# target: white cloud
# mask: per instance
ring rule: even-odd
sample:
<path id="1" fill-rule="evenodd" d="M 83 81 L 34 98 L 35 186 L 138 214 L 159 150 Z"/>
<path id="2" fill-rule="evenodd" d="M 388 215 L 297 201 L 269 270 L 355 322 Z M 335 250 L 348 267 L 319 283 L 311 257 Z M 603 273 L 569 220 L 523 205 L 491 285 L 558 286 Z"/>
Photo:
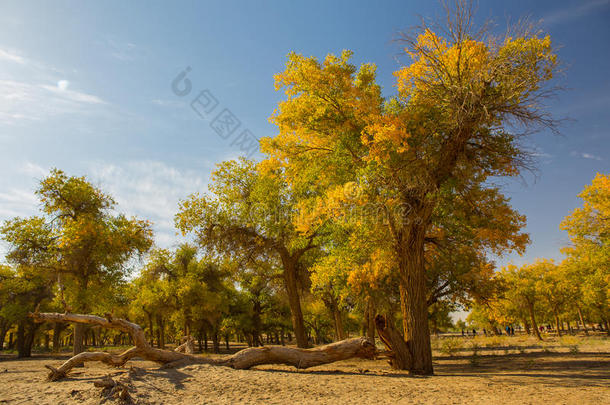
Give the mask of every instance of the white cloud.
<path id="1" fill-rule="evenodd" d="M 17 53 L 13 51 L 0 48 L 0 60 L 11 61 L 9 62 L 17 63 L 23 65 L 27 63 L 26 59 Z"/>
<path id="2" fill-rule="evenodd" d="M 181 101 L 177 100 L 154 99 L 153 99 L 151 102 L 152 103 L 159 106 L 166 107 L 181 107 L 185 105 L 185 103 Z"/>
<path id="3" fill-rule="evenodd" d="M 577 6 L 572 6 L 557 10 L 543 17 L 542 20 L 546 25 L 552 25 L 561 23 L 588 15 L 596 10 L 605 6 L 610 5 L 610 0 L 592 0 L 594 1 L 582 2 Z"/>
<path id="4" fill-rule="evenodd" d="M 37 179 L 41 179 L 49 174 L 49 170 L 38 165 L 28 161 L 21 167 L 21 171 L 29 176 Z"/>
<path id="5" fill-rule="evenodd" d="M 599 156 L 588 153 L 582 152 L 573 151 L 572 150 L 571 155 L 574 156 L 586 159 L 601 161 L 603 161 L 604 160 L 600 157 Z"/>
<path id="6" fill-rule="evenodd" d="M 178 209 L 178 202 L 193 193 L 207 190 L 207 179 L 202 178 L 200 173 L 190 170 L 180 170 L 159 161 L 133 161 L 120 165 L 101 162 L 94 163 L 89 171 L 92 180 L 97 182 L 102 189 L 112 195 L 118 203 L 118 211 L 153 221 L 156 241 L 159 246 L 169 246 L 179 241 L 174 226 L 174 217 Z"/>
<path id="7" fill-rule="evenodd" d="M 91 111 L 92 107 L 108 104 L 97 96 L 73 90 L 68 90 L 66 85 L 33 84 L 21 81 L 9 80 L 0 80 L 0 124 L 14 125 L 24 121 L 36 121 L 59 115 L 66 114 L 82 113 Z"/>
<path id="8" fill-rule="evenodd" d="M 114 198 L 117 203 L 117 212 L 152 221 L 157 246 L 170 247 L 183 239 L 177 235 L 174 225 L 174 217 L 178 210 L 178 202 L 196 192 L 207 191 L 207 176 L 193 170 L 181 170 L 159 161 L 133 161 L 122 164 L 99 162 L 91 163 L 86 170 L 88 179 Z M 0 222 L 18 216 L 25 217 L 40 214 L 39 201 L 33 190 L 37 187 L 38 181 L 49 174 L 48 169 L 32 162 L 26 162 L 16 170 L 21 174 L 21 183 L 27 183 L 26 187 L 7 187 L 6 191 L 0 192 Z M 0 254 L 4 252 L 0 243 Z"/>
<path id="9" fill-rule="evenodd" d="M 586 159 L 598 160 L 599 161 L 604 160 L 601 157 L 587 153 L 582 153 L 581 156 L 582 157 Z"/>
<path id="10" fill-rule="evenodd" d="M 16 188 L 12 188 L 5 192 L 0 193 L 0 218 L 9 219 L 18 216 L 28 216 L 33 215 L 37 212 L 38 200 L 34 193 L 34 192 Z"/>

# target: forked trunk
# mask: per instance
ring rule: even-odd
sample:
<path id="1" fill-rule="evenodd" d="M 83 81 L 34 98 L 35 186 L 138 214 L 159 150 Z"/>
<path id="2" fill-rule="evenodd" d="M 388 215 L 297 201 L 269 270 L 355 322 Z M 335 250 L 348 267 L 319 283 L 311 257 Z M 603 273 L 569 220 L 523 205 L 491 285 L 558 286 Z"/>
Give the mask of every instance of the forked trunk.
<path id="1" fill-rule="evenodd" d="M 556 325 L 557 335 L 559 337 L 561 337 L 560 322 L 558 314 L 555 310 L 554 313 L 555 321 Z"/>
<path id="2" fill-rule="evenodd" d="M 534 331 L 534 333 L 538 340 L 543 340 L 540 334 L 536 320 L 535 316 L 533 303 L 531 301 L 527 301 L 527 304 L 531 322 L 532 322 L 532 327 Z"/>

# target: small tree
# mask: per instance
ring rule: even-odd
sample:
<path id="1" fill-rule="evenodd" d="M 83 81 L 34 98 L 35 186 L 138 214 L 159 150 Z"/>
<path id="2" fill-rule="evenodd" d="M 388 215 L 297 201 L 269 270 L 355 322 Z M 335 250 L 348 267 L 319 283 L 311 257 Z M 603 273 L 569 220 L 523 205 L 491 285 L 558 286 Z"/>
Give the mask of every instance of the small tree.
<path id="1" fill-rule="evenodd" d="M 148 250 L 152 243 L 152 232 L 148 222 L 113 214 L 116 204 L 112 198 L 93 185 L 84 177 L 70 177 L 60 170 L 53 169 L 48 177 L 42 180 L 36 193 L 42 205 L 43 217 L 17 218 L 7 221 L 0 229 L 0 233 L 11 246 L 6 260 L 19 266 L 24 266 L 46 271 L 48 277 L 58 282 L 59 298 L 66 311 L 89 312 L 93 310 L 92 303 L 103 301 L 109 290 L 102 288 L 120 279 L 128 273 L 126 265 L 135 254 L 141 254 Z M 83 340 L 86 325 L 76 324 L 74 334 L 74 354 L 84 351 Z"/>

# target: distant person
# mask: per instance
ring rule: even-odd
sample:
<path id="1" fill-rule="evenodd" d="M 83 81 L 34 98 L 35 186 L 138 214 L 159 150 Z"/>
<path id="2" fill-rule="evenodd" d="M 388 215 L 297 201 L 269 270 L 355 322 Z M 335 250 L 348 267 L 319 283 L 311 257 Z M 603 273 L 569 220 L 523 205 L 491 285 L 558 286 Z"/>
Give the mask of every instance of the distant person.
<path id="1" fill-rule="evenodd" d="M 514 328 L 511 326 L 510 329 L 511 335 L 514 336 L 515 332 Z"/>
<path id="2" fill-rule="evenodd" d="M 487 336 L 487 332 L 485 328 L 483 328 L 484 337 L 485 336 Z"/>
<path id="3" fill-rule="evenodd" d="M 473 336 L 476 336 L 476 329 L 473 328 L 472 333 L 473 331 Z"/>
<path id="4" fill-rule="evenodd" d="M 463 328 L 461 332 L 463 337 L 464 335 L 465 337 L 465 332 Z"/>
<path id="5" fill-rule="evenodd" d="M 505 328 L 505 329 L 507 336 L 510 336 L 510 326 L 507 325 Z"/>

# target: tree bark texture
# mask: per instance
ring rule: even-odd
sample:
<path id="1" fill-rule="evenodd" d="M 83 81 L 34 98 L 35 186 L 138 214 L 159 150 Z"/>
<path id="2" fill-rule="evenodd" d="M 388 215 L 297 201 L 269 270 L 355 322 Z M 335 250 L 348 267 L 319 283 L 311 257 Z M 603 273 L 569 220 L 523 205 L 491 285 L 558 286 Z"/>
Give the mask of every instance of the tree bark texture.
<path id="1" fill-rule="evenodd" d="M 100 361 L 112 366 L 120 367 L 136 356 L 165 365 L 167 367 L 196 363 L 231 367 L 235 369 L 248 369 L 254 366 L 265 364 L 287 364 L 301 369 L 356 357 L 372 359 L 376 357 L 376 349 L 365 337 L 354 338 L 311 349 L 293 348 L 281 346 L 272 346 L 244 349 L 227 358 L 221 359 L 214 359 L 196 356 L 191 354 L 154 348 L 148 342 L 142 328 L 134 323 L 107 315 L 106 318 L 93 315 L 49 313 L 33 313 L 29 315 L 36 321 L 67 322 L 86 325 L 95 325 L 128 333 L 136 346 L 120 354 L 116 355 L 104 352 L 82 352 L 63 363 L 58 369 L 49 365 L 45 366 L 50 370 L 48 377 L 50 381 L 56 381 L 65 377 L 74 367 L 89 361 Z"/>

